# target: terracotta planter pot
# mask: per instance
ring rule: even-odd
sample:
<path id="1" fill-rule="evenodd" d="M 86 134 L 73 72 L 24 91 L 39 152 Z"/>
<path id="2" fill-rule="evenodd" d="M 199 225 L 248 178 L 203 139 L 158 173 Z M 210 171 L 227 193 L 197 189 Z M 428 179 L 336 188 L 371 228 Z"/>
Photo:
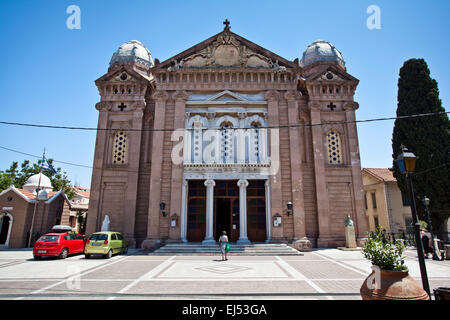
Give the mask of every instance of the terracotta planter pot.
<path id="1" fill-rule="evenodd" d="M 381 270 L 377 271 L 374 267 L 373 271 L 364 281 L 360 289 L 360 293 L 363 300 L 428 300 L 430 299 L 428 295 L 423 289 L 421 285 L 409 275 L 408 271 L 395 271 Z"/>

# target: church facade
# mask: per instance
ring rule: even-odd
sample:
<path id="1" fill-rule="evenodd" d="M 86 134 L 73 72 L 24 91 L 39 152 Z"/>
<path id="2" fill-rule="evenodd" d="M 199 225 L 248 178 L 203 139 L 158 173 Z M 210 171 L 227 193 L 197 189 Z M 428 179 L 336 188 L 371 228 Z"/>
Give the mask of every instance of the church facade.
<path id="1" fill-rule="evenodd" d="M 290 61 L 232 32 L 227 22 L 222 32 L 162 62 L 153 59 L 148 49 L 138 41 L 126 42 L 113 54 L 107 74 L 95 81 L 101 97 L 96 106 L 99 113 L 87 226 L 86 233 L 99 231 L 105 216 L 109 217 L 111 230 L 122 232 L 133 245 L 146 248 L 169 242 L 191 242 L 214 243 L 225 230 L 230 239 L 239 243 L 280 242 L 292 243 L 303 249 L 310 247 L 333 247 L 345 245 L 344 222 L 348 213 L 354 222 L 357 240 L 363 241 L 367 228 L 364 207 L 357 130 L 354 122 L 358 105 L 353 98 L 359 81 L 347 72 L 341 53 L 329 42 L 318 40 L 307 47 L 301 59 Z"/>

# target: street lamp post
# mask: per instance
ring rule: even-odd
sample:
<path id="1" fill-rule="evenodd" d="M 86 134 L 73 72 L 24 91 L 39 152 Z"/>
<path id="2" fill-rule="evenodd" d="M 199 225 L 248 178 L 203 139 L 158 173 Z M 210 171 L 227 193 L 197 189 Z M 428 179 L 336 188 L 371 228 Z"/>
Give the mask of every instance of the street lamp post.
<path id="1" fill-rule="evenodd" d="M 426 197 L 424 197 L 423 202 L 425 206 L 427 214 L 427 224 L 428 222 L 429 231 L 431 235 L 431 239 L 433 251 L 432 258 L 434 260 L 440 260 L 436 253 L 436 249 L 435 245 L 433 232 L 432 227 L 430 214 L 429 207 L 430 199 Z"/>
<path id="2" fill-rule="evenodd" d="M 420 223 L 418 222 L 417 213 L 414 195 L 412 180 L 412 175 L 414 171 L 415 167 L 416 157 L 413 153 L 408 151 L 404 146 L 402 149 L 402 153 L 397 157 L 396 161 L 401 173 L 405 175 L 409 195 L 411 204 L 411 210 L 414 227 L 416 247 L 417 251 L 421 275 L 423 288 L 431 298 L 429 285 L 424 256 L 423 245 L 421 241 L 420 234 Z"/>

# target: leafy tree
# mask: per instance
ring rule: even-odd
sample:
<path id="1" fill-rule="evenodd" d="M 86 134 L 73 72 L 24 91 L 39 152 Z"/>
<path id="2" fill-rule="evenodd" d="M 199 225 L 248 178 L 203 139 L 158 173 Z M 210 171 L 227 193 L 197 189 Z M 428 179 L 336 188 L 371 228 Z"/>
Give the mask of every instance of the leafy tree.
<path id="1" fill-rule="evenodd" d="M 19 169 L 18 161 L 13 162 L 9 168 L 4 171 L 0 171 L 0 192 L 6 189 L 13 184 L 17 188 L 22 188 L 30 176 L 39 173 L 42 160 L 38 160 L 38 162 L 31 165 L 29 160 L 24 160 Z M 55 168 L 56 173 L 43 170 L 42 173 L 50 178 L 54 190 L 63 190 L 70 200 L 75 196 L 75 190 L 71 187 L 71 183 L 67 176 L 67 172 L 63 172 L 61 168 Z M 53 166 L 53 159 L 48 159 L 49 164 Z"/>
<path id="2" fill-rule="evenodd" d="M 447 114 L 401 119 L 395 121 L 392 139 L 393 157 L 393 173 L 402 192 L 408 193 L 405 178 L 400 172 L 395 160 L 402 151 L 402 144 L 417 156 L 415 172 L 413 176 L 414 194 L 420 220 L 426 220 L 426 212 L 422 200 L 426 195 L 430 200 L 430 207 L 432 215 L 432 221 L 434 232 L 440 227 L 442 232 L 450 213 L 450 198 L 448 194 L 450 187 L 449 169 L 450 159 L 450 124 Z M 445 112 L 440 100 L 437 82 L 430 77 L 430 72 L 424 59 L 410 59 L 404 63 L 400 71 L 398 83 L 398 96 L 397 117 L 416 114 Z"/>

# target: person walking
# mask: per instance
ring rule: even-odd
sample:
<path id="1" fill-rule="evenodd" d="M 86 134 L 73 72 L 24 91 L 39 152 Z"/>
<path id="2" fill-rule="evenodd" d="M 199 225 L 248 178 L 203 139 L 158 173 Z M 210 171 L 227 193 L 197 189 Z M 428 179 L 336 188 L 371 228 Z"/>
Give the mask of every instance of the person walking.
<path id="1" fill-rule="evenodd" d="M 222 255 L 222 261 L 228 260 L 227 258 L 227 254 L 226 247 L 228 243 L 228 238 L 226 234 L 226 231 L 223 231 L 222 234 L 219 239 L 219 245 Z"/>

